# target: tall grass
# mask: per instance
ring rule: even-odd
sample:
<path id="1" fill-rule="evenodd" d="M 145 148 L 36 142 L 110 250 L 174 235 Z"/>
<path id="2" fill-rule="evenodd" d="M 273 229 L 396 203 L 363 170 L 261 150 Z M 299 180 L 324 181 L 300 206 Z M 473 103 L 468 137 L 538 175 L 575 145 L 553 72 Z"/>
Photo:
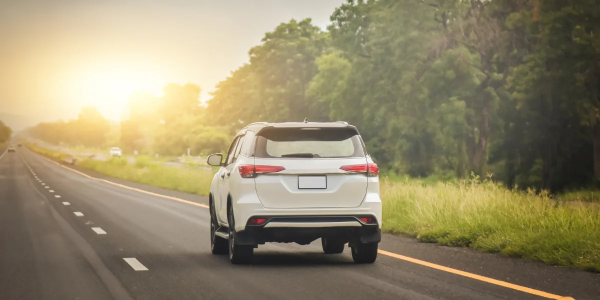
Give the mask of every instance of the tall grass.
<path id="1" fill-rule="evenodd" d="M 31 150 L 53 159 L 61 161 L 70 155 L 61 152 L 48 149 L 40 147 L 35 144 L 31 143 L 26 143 L 25 146 Z"/>
<path id="2" fill-rule="evenodd" d="M 595 202 L 600 202 L 600 190 L 595 189 L 592 189 L 588 190 L 580 190 L 567 192 L 560 195 L 559 195 L 558 199 L 562 201 L 572 201 Z"/>
<path id="3" fill-rule="evenodd" d="M 163 188 L 175 190 L 202 195 L 208 195 L 214 171 L 192 168 L 181 168 L 167 167 L 145 160 L 137 159 L 134 164 L 129 163 L 126 159 L 118 158 L 113 158 L 108 161 L 103 161 L 87 159 L 78 163 L 79 166 L 113 177 L 155 186 Z"/>
<path id="4" fill-rule="evenodd" d="M 169 189 L 202 195 L 209 195 L 210 186 L 214 173 L 212 170 L 208 170 L 196 168 L 182 168 L 166 167 L 156 163 L 151 162 L 150 157 L 138 157 L 133 165 L 124 158 L 113 158 L 107 161 L 88 159 L 84 159 L 77 162 L 78 166 L 109 176 L 122 179 Z M 56 160 L 64 160 L 68 155 L 61 152 L 51 150 L 40 147 L 34 144 L 26 144 L 28 148 L 36 152 Z"/>
<path id="5" fill-rule="evenodd" d="M 433 242 L 445 245 L 468 247 L 490 252 L 542 261 L 550 264 L 572 266 L 588 270 L 600 271 L 600 209 L 598 205 L 592 205 L 579 202 L 570 202 L 562 205 L 550 198 L 548 194 L 510 190 L 499 184 L 491 182 L 464 181 L 426 185 L 416 180 L 392 181 L 383 179 L 381 185 L 383 204 L 383 228 L 384 232 L 406 234 L 415 237 L 423 242 Z"/>

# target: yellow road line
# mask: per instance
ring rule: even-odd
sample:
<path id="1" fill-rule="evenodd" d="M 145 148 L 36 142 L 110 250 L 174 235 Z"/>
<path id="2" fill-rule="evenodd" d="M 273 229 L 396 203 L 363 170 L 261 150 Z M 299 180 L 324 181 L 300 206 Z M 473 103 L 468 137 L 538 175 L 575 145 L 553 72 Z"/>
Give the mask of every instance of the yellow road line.
<path id="1" fill-rule="evenodd" d="M 378 250 L 378 253 L 384 255 L 406 261 L 454 274 L 485 282 L 504 287 L 523 292 L 546 298 L 553 299 L 563 299 L 561 300 L 573 299 L 568 297 L 564 297 L 525 287 L 503 281 L 498 280 L 451 268 L 431 263 L 417 259 L 397 254 L 383 250 Z"/>
<path id="2" fill-rule="evenodd" d="M 390 257 L 410 262 L 457 275 L 481 281 L 511 289 L 534 295 L 550 299 L 561 300 L 574 300 L 572 297 L 565 297 L 537 290 L 514 284 L 467 272 L 443 266 L 413 258 L 401 255 L 380 249 L 377 253 Z M 93 177 L 53 161 L 41 155 L 41 157 L 68 170 L 75 172 L 88 178 L 94 179 L 128 189 L 151 195 L 205 208 L 210 208 L 206 205 L 182 199 L 159 194 L 119 184 L 106 180 Z"/>

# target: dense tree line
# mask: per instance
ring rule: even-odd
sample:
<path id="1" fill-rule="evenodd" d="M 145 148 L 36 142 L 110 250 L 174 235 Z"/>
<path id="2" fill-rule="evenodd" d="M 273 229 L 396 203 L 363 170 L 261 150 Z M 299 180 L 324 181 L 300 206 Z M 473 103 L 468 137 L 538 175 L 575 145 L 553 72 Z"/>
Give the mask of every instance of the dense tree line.
<path id="1" fill-rule="evenodd" d="M 91 147 L 99 147 L 104 145 L 106 141 L 106 137 L 110 129 L 109 121 L 103 117 L 101 113 L 96 108 L 90 107 L 84 107 L 79 114 L 77 119 L 67 121 L 47 122 L 41 123 L 29 129 L 28 132 L 31 136 L 38 138 L 46 142 L 56 144 L 81 145 Z"/>
<path id="2" fill-rule="evenodd" d="M 97 148 L 122 147 L 126 154 L 130 154 L 136 151 L 141 154 L 180 155 L 187 153 L 188 147 L 193 155 L 205 154 L 222 151 L 228 147 L 230 137 L 229 130 L 223 127 L 212 126 L 206 121 L 204 107 L 199 103 L 200 88 L 193 84 L 168 84 L 164 89 L 164 95 L 159 98 L 149 93 L 137 92 L 131 95 L 127 104 L 127 119 L 118 124 L 111 125 L 95 108 L 84 108 L 76 120 L 41 123 L 29 129 L 29 134 L 46 142 L 54 144 L 63 144 L 69 146 L 84 146 Z"/>
<path id="3" fill-rule="evenodd" d="M 12 133 L 12 131 L 10 127 L 5 124 L 1 121 L 0 122 L 0 144 L 2 144 L 10 140 Z"/>
<path id="4" fill-rule="evenodd" d="M 226 128 L 222 127 L 211 126 L 205 117 L 205 108 L 200 105 L 200 89 L 197 85 L 188 83 L 184 85 L 174 84 L 168 84 L 164 89 L 163 97 L 158 97 L 145 93 L 137 93 L 132 95 L 128 104 L 129 118 L 121 123 L 121 144 L 127 152 L 136 150 L 142 153 L 157 153 L 163 155 L 183 155 L 189 147 L 191 154 L 196 155 L 213 153 L 222 151 L 227 148 L 230 137 Z"/>
<path id="5" fill-rule="evenodd" d="M 484 176 L 490 173 L 509 185 L 530 186 L 555 190 L 591 184 L 600 176 L 600 128 L 599 119 L 600 97 L 600 7 L 595 0 L 560 1 L 556 0 L 474 0 L 466 1 L 444 0 L 383 0 L 349 1 L 332 12 L 330 25 L 325 32 L 312 24 L 310 19 L 285 23 L 265 35 L 261 44 L 249 50 L 250 61 L 219 84 L 206 109 L 210 122 L 234 129 L 255 121 L 299 121 L 306 117 L 315 121 L 344 120 L 358 126 L 372 155 L 387 171 L 421 177 L 435 175 L 466 177 L 473 173 Z"/>

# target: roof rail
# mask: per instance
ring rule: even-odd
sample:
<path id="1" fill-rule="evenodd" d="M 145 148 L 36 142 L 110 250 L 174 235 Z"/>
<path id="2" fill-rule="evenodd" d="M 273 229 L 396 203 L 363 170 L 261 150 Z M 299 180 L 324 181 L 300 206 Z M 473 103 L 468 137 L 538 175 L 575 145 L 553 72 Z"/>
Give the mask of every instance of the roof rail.
<path id="1" fill-rule="evenodd" d="M 268 122 L 255 122 L 251 123 L 245 126 L 248 126 L 260 124 L 268 124 Z"/>

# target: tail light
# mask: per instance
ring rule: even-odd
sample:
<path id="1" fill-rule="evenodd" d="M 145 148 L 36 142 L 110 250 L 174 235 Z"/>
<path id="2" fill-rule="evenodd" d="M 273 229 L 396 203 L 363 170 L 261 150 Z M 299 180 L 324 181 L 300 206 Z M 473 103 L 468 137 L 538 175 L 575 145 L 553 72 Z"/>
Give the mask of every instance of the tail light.
<path id="1" fill-rule="evenodd" d="M 270 173 L 279 172 L 285 170 L 285 168 L 281 166 L 274 166 L 254 165 L 240 165 L 239 168 L 239 172 L 242 178 L 252 178 L 257 177 L 255 176 L 259 174 Z"/>
<path id="2" fill-rule="evenodd" d="M 375 218 L 371 217 L 360 217 L 360 219 L 363 223 L 368 224 L 375 224 Z"/>
<path id="3" fill-rule="evenodd" d="M 248 223 L 251 225 L 259 225 L 263 224 L 266 220 L 266 218 L 256 218 L 252 217 L 254 218 L 249 219 Z"/>
<path id="4" fill-rule="evenodd" d="M 377 177 L 379 173 L 379 169 L 376 163 L 369 163 L 369 164 L 351 165 L 343 166 L 339 168 L 343 170 L 350 172 L 356 172 L 365 173 L 369 177 Z"/>

